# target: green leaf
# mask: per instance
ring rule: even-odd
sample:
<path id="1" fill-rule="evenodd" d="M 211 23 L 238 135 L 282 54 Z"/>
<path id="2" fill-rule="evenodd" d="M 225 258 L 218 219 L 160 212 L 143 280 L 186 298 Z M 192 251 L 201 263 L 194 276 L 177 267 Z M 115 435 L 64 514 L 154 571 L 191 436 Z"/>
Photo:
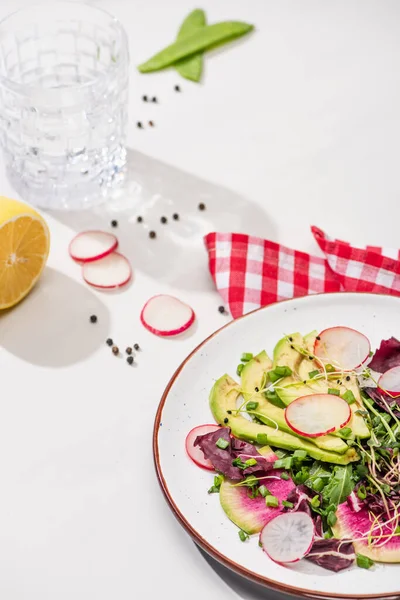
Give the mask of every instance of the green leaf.
<path id="1" fill-rule="evenodd" d="M 337 467 L 334 469 L 334 473 L 322 492 L 323 497 L 325 501 L 338 505 L 344 502 L 353 490 L 354 488 L 354 483 L 352 479 L 352 469 L 350 465 L 343 467 Z"/>
<path id="2" fill-rule="evenodd" d="M 161 70 L 173 64 L 182 59 L 214 46 L 222 42 L 229 42 L 252 31 L 254 26 L 245 22 L 235 21 L 227 21 L 205 26 L 173 43 L 157 53 L 144 63 L 138 66 L 138 70 L 142 73 L 146 73 Z"/>
<path id="3" fill-rule="evenodd" d="M 199 82 L 201 78 L 203 67 L 203 53 L 199 51 L 199 53 L 182 59 L 174 64 L 174 67 L 181 76 L 192 81 Z M 195 9 L 186 17 L 181 26 L 178 33 L 177 40 L 181 39 L 204 27 L 206 24 L 206 16 L 204 11 L 200 9 Z"/>

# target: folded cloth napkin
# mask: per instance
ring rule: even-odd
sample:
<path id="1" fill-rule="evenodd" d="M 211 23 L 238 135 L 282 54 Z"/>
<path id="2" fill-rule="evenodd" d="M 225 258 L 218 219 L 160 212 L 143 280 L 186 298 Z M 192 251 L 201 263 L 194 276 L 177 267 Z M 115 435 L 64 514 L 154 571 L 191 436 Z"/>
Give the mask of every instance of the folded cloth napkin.
<path id="1" fill-rule="evenodd" d="M 371 246 L 356 248 L 344 241 L 331 239 L 320 229 L 314 226 L 310 229 L 326 258 L 310 255 L 261 238 L 235 233 L 210 233 L 204 238 L 209 257 L 209 268 L 217 288 L 234 319 L 252 310 L 281 300 L 324 292 L 352 291 L 400 295 L 400 251 Z"/>

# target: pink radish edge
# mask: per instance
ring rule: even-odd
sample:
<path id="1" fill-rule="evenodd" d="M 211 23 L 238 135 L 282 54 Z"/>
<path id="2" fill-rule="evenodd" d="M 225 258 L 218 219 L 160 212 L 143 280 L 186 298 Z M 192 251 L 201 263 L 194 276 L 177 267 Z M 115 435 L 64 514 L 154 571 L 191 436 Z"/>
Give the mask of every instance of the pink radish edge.
<path id="1" fill-rule="evenodd" d="M 336 395 L 326 394 L 312 394 L 305 396 L 299 397 L 287 406 L 284 413 L 285 419 L 289 427 L 298 434 L 305 437 L 314 438 L 322 436 L 341 429 L 349 422 L 352 414 L 350 406 L 346 401 Z M 303 423 L 314 424 L 315 420 L 313 422 L 313 405 L 319 403 L 326 404 L 326 409 L 323 414 L 323 417 L 327 417 L 324 421 L 319 423 L 323 428 L 317 431 L 305 430 L 296 424 L 296 410 L 298 411 L 297 418 L 300 414 L 300 419 Z M 332 425 L 328 424 L 332 421 Z M 318 409 L 317 413 L 321 412 Z"/>
<path id="2" fill-rule="evenodd" d="M 314 345 L 314 355 L 321 360 L 327 362 L 332 362 L 336 367 L 335 362 L 339 363 L 340 368 L 344 371 L 350 371 L 359 367 L 368 359 L 371 348 L 369 339 L 362 333 L 354 329 L 344 326 L 338 326 L 324 329 L 316 338 Z M 346 342 L 345 348 L 340 351 L 341 356 L 349 357 L 349 348 L 351 341 L 355 344 L 357 341 L 364 344 L 364 351 L 354 360 L 349 364 L 342 364 L 334 350 L 335 346 L 334 342 L 332 344 L 332 335 L 334 340 L 336 336 L 341 343 Z M 328 343 L 333 349 L 325 349 Z"/>
<path id="3" fill-rule="evenodd" d="M 83 263 L 91 262 L 99 260 L 114 252 L 117 248 L 119 243 L 117 237 L 113 234 L 99 230 L 89 230 L 78 233 L 70 242 L 68 248 L 68 252 L 71 258 L 75 261 L 82 264 Z M 81 237 L 90 234 L 100 234 L 109 237 L 111 240 L 113 237 L 113 242 L 107 250 L 105 250 L 99 254 L 90 256 L 82 257 L 77 256 L 73 253 L 72 249 L 77 240 Z"/>
<path id="4" fill-rule="evenodd" d="M 152 333 L 159 336 L 164 337 L 169 337 L 173 336 L 178 335 L 186 331 L 194 323 L 196 316 L 193 310 L 190 306 L 179 299 L 171 295 L 163 294 L 159 294 L 152 297 L 147 301 L 142 309 L 140 316 L 141 322 L 146 329 Z M 145 318 L 145 314 L 146 310 L 151 302 L 157 299 L 163 297 L 172 299 L 181 304 L 186 308 L 190 309 L 191 313 L 189 319 L 181 326 L 177 328 L 169 330 L 162 330 L 154 327 L 147 322 Z"/>
<path id="5" fill-rule="evenodd" d="M 117 289 L 129 283 L 132 277 L 132 270 L 128 259 L 122 253 L 114 252 L 107 255 L 101 259 L 95 261 L 85 262 L 82 267 L 82 275 L 85 282 L 95 288 L 105 290 Z M 126 268 L 126 272 L 122 280 L 117 280 L 113 283 L 105 285 L 98 283 L 94 283 L 92 279 L 88 278 L 87 273 L 89 269 L 95 270 L 102 267 L 107 270 L 114 267 L 104 264 L 117 257 L 123 261 Z"/>
<path id="6" fill-rule="evenodd" d="M 260 533 L 260 543 L 264 551 L 270 559 L 279 564 L 285 564 L 297 562 L 306 556 L 310 550 L 314 541 L 315 531 L 315 527 L 312 519 L 306 512 L 301 511 L 297 512 L 290 512 L 280 513 L 266 524 Z M 292 544 L 291 555 L 287 551 L 288 537 L 292 535 Z M 296 521 L 303 526 L 295 532 Z M 284 528 L 285 524 L 287 529 L 287 535 L 284 535 Z"/>
<path id="7" fill-rule="evenodd" d="M 400 366 L 395 366 L 388 370 L 380 376 L 377 383 L 378 387 L 381 391 L 390 395 L 391 396 L 396 398 L 400 396 Z M 397 389 L 393 389 L 392 385 L 398 388 Z"/>
<path id="8" fill-rule="evenodd" d="M 209 460 L 205 458 L 203 453 L 199 446 L 194 446 L 194 443 L 197 437 L 209 433 L 213 432 L 219 429 L 219 426 L 215 424 L 206 424 L 197 426 L 190 430 L 186 437 L 185 444 L 186 451 L 189 457 L 196 465 L 200 467 L 211 471 L 215 470 L 212 464 Z"/>

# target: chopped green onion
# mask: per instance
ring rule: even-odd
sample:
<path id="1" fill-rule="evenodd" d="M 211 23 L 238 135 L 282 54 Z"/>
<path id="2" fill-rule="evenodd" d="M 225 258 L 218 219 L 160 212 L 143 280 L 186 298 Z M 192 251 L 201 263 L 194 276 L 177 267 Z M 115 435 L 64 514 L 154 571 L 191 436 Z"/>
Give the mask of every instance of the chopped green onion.
<path id="1" fill-rule="evenodd" d="M 334 526 L 337 521 L 337 517 L 335 513 L 333 512 L 329 512 L 327 516 L 327 522 L 330 527 Z"/>
<path id="2" fill-rule="evenodd" d="M 318 374 L 319 376 L 320 371 L 318 370 L 313 370 L 308 373 L 309 378 L 312 379 L 316 377 Z"/>
<path id="3" fill-rule="evenodd" d="M 332 388 L 328 388 L 328 394 L 339 396 L 340 396 L 340 391 L 338 389 Z"/>
<path id="4" fill-rule="evenodd" d="M 329 527 L 329 530 L 324 533 L 324 539 L 330 539 L 334 537 L 333 534 L 332 530 Z"/>
<path id="5" fill-rule="evenodd" d="M 325 367 L 326 372 L 335 372 L 336 370 L 334 366 L 330 364 L 327 364 Z"/>
<path id="6" fill-rule="evenodd" d="M 293 508 L 294 506 L 295 505 L 291 502 L 287 501 L 283 500 L 285 501 L 282 501 L 282 506 L 286 507 L 287 508 Z"/>
<path id="7" fill-rule="evenodd" d="M 278 458 L 285 458 L 287 456 L 287 452 L 283 450 L 277 449 L 275 451 L 276 456 L 278 456 Z"/>
<path id="8" fill-rule="evenodd" d="M 350 427 L 344 427 L 336 432 L 339 436 L 345 439 L 349 438 L 352 434 L 352 431 Z"/>
<path id="9" fill-rule="evenodd" d="M 357 566 L 361 568 L 368 569 L 372 566 L 374 565 L 374 563 L 370 558 L 365 556 L 366 555 L 358 554 L 356 556 Z"/>
<path id="10" fill-rule="evenodd" d="M 264 394 L 264 395 L 269 402 L 275 406 L 279 407 L 280 408 L 286 408 L 286 406 L 279 397 L 276 391 L 271 390 L 267 390 Z"/>
<path id="11" fill-rule="evenodd" d="M 253 358 L 253 354 L 251 353 L 243 353 L 240 360 L 243 362 L 248 362 Z"/>
<path id="12" fill-rule="evenodd" d="M 359 415 L 365 417 L 369 416 L 368 415 L 368 412 L 364 410 L 360 410 L 360 409 L 354 412 L 356 413 L 354 414 Z"/>
<path id="13" fill-rule="evenodd" d="M 221 449 L 225 449 L 229 446 L 229 442 L 226 440 L 222 438 L 219 438 L 216 443 L 216 446 L 220 448 Z"/>
<path id="14" fill-rule="evenodd" d="M 251 459 L 246 460 L 244 464 L 248 467 L 252 466 L 257 465 L 257 460 L 254 458 L 249 458 Z"/>
<path id="15" fill-rule="evenodd" d="M 244 462 L 239 458 L 235 458 L 232 462 L 232 466 L 235 466 L 244 469 L 246 466 Z"/>
<path id="16" fill-rule="evenodd" d="M 249 538 L 248 534 L 246 534 L 243 530 L 239 530 L 238 534 L 241 541 L 244 542 Z"/>
<path id="17" fill-rule="evenodd" d="M 303 450 L 296 450 L 293 455 L 294 458 L 301 459 L 305 459 L 307 456 L 307 452 Z"/>
<path id="18" fill-rule="evenodd" d="M 347 390 L 342 396 L 342 397 L 349 405 L 353 404 L 356 400 L 352 390 Z"/>
<path id="19" fill-rule="evenodd" d="M 246 410 L 256 410 L 259 404 L 260 403 L 256 402 L 250 401 L 252 402 L 248 402 L 246 406 Z"/>
<path id="20" fill-rule="evenodd" d="M 224 479 L 222 475 L 216 475 L 214 478 L 214 484 L 216 487 L 220 487 Z"/>
<path id="21" fill-rule="evenodd" d="M 274 383 L 280 379 L 281 377 L 273 370 L 272 370 L 268 372 L 268 376 L 271 382 Z"/>
<path id="22" fill-rule="evenodd" d="M 277 507 L 279 506 L 279 502 L 277 497 L 272 495 L 268 495 L 265 499 L 266 506 L 271 507 Z"/>
<path id="23" fill-rule="evenodd" d="M 261 496 L 265 498 L 266 497 L 269 495 L 271 495 L 268 489 L 265 485 L 261 485 L 259 488 L 259 492 Z"/>
<path id="24" fill-rule="evenodd" d="M 324 482 L 322 478 L 318 477 L 313 481 L 313 482 L 312 486 L 315 491 L 319 492 L 323 489 L 324 485 Z"/>
<path id="25" fill-rule="evenodd" d="M 292 374 L 292 370 L 290 367 L 286 366 L 276 366 L 274 370 L 275 373 L 280 377 L 284 377 L 289 376 Z"/>
<path id="26" fill-rule="evenodd" d="M 288 470 L 291 468 L 293 460 L 291 456 L 286 458 L 278 459 L 278 460 L 274 462 L 274 468 L 277 469 L 284 469 Z"/>
<path id="27" fill-rule="evenodd" d="M 263 433 L 259 433 L 258 435 L 257 433 L 257 443 L 261 445 L 267 445 L 268 443 L 268 438 L 267 434 Z"/>
<path id="28" fill-rule="evenodd" d="M 240 376 L 244 367 L 244 364 L 238 364 L 236 371 L 236 373 L 239 377 Z"/>
<path id="29" fill-rule="evenodd" d="M 394 533 L 397 535 L 399 535 L 400 533 L 400 526 L 397 526 L 395 529 Z"/>
<path id="30" fill-rule="evenodd" d="M 366 498 L 367 495 L 365 486 L 363 485 L 362 485 L 358 488 L 357 493 L 358 498 L 362 500 Z"/>
<path id="31" fill-rule="evenodd" d="M 320 505 L 320 500 L 318 495 L 315 495 L 310 502 L 311 506 L 315 508 L 318 508 Z"/>
<path id="32" fill-rule="evenodd" d="M 263 546 L 261 541 L 259 541 L 258 544 L 258 546 L 262 548 Z"/>
<path id="33" fill-rule="evenodd" d="M 208 490 L 208 494 L 217 493 L 221 492 L 220 491 L 220 488 L 214 485 Z"/>
<path id="34" fill-rule="evenodd" d="M 284 472 L 282 472 L 280 476 L 282 480 L 288 481 L 290 478 L 288 473 Z"/>

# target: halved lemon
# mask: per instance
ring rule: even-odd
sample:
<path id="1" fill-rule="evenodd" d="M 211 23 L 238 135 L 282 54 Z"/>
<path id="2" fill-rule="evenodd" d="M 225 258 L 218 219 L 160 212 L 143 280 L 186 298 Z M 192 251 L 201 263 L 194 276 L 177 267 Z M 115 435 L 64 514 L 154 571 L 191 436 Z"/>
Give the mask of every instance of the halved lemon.
<path id="1" fill-rule="evenodd" d="M 0 196 L 0 310 L 14 306 L 26 296 L 38 280 L 46 263 L 49 251 L 50 236 L 46 222 L 36 211 L 24 203 Z"/>

